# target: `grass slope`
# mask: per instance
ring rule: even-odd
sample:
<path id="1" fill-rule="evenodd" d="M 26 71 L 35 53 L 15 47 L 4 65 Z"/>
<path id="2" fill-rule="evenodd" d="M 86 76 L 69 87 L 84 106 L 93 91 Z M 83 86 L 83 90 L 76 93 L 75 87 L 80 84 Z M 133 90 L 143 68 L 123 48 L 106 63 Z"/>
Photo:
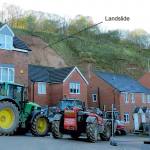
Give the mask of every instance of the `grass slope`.
<path id="1" fill-rule="evenodd" d="M 78 35 L 75 36 L 63 41 L 56 44 L 51 44 L 53 43 L 63 38 L 64 38 L 64 36 L 56 33 L 48 33 L 38 32 L 32 33 L 26 30 L 17 29 L 13 29 L 17 35 L 31 35 L 39 37 L 49 44 L 49 47 L 53 48 L 65 61 L 67 65 L 76 65 L 80 67 L 84 63 L 93 63 L 95 68 L 97 69 L 114 72 L 119 73 L 124 73 L 132 76 L 137 78 L 141 76 L 147 68 L 148 66 L 148 59 L 150 55 L 150 50 L 142 50 L 136 45 L 127 41 L 123 41 L 111 35 L 108 34 L 110 33 L 104 34 L 104 33 L 95 38 L 90 35 L 87 36 L 86 34 Z"/>

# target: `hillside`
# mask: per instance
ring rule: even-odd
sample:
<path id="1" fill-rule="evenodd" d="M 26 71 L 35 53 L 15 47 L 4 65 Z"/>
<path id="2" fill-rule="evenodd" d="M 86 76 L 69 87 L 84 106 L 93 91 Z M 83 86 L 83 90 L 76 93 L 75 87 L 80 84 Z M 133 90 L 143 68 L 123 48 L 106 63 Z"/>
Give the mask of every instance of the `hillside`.
<path id="1" fill-rule="evenodd" d="M 147 69 L 148 65 L 148 59 L 150 55 L 150 49 L 142 49 L 137 45 L 124 40 L 121 40 L 117 38 L 112 36 L 112 34 L 101 34 L 97 39 L 93 38 L 89 38 L 84 35 L 78 35 L 71 38 L 58 43 L 54 45 L 50 44 L 63 38 L 65 38 L 62 35 L 55 33 L 33 32 L 32 37 L 28 31 L 19 29 L 15 29 L 16 34 L 20 36 L 30 46 L 33 51 L 30 56 L 30 63 L 35 64 L 46 65 L 56 67 L 62 67 L 68 65 L 75 65 L 81 68 L 82 71 L 85 71 L 85 66 L 90 63 L 94 67 L 92 68 L 119 73 L 124 73 L 132 76 L 137 78 L 141 76 Z"/>
<path id="2" fill-rule="evenodd" d="M 34 64 L 45 65 L 56 67 L 70 66 L 75 65 L 79 67 L 84 72 L 86 67 L 91 65 L 94 69 L 98 69 L 104 71 L 108 71 L 118 73 L 122 73 L 130 75 L 137 78 L 141 76 L 145 71 L 150 70 L 149 58 L 150 54 L 150 34 L 142 29 L 136 29 L 132 31 L 114 30 L 116 31 L 111 30 L 106 32 L 104 24 L 100 22 L 95 24 L 92 17 L 88 16 L 77 15 L 73 18 L 65 18 L 55 14 L 51 14 L 43 12 L 30 10 L 25 11 L 20 8 L 16 6 L 8 5 L 9 6 L 3 9 L 4 13 L 2 18 L 6 18 L 6 20 L 1 19 L 2 23 L 7 22 L 13 30 L 15 34 L 21 37 L 29 45 L 32 50 L 30 57 L 30 63 Z"/>
<path id="3" fill-rule="evenodd" d="M 20 38 L 26 42 L 30 47 L 32 50 L 32 51 L 29 56 L 29 62 L 30 64 L 34 64 L 53 67 L 59 68 L 57 67 L 65 67 L 66 65 L 63 59 L 52 49 L 46 46 L 49 45 L 42 40 L 42 39 L 32 36 L 28 35 L 23 35 L 25 36 L 20 36 Z"/>

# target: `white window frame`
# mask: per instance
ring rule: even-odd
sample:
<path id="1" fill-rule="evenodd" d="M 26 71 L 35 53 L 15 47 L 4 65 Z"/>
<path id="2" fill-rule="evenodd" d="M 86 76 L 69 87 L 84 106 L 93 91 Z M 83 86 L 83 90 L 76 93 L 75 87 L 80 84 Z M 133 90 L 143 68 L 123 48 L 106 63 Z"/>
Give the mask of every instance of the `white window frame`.
<path id="1" fill-rule="evenodd" d="M 97 94 L 92 94 L 92 100 L 93 102 L 97 102 Z M 96 97 L 95 96 L 96 96 Z M 96 98 L 96 99 L 95 99 Z"/>
<path id="2" fill-rule="evenodd" d="M 70 94 L 80 94 L 80 83 L 78 82 L 70 82 L 69 84 L 69 88 Z M 73 88 L 74 86 L 74 90 L 71 92 L 71 89 L 73 89 L 72 86 Z M 75 89 L 75 92 L 72 92 L 74 91 Z M 77 91 L 78 91 L 78 92 L 77 93 Z"/>
<path id="3" fill-rule="evenodd" d="M 147 103 L 150 103 L 150 95 L 147 95 Z"/>
<path id="4" fill-rule="evenodd" d="M 0 82 L 9 82 L 14 83 L 15 77 L 15 72 L 14 68 L 10 68 L 12 67 L 8 68 L 10 67 L 0 67 L 1 71 L 0 72 Z M 5 81 L 2 80 L 2 73 L 3 73 L 2 69 L 7 69 L 8 73 L 7 80 Z M 13 71 L 13 80 L 10 80 L 10 70 Z"/>
<path id="5" fill-rule="evenodd" d="M 135 103 L 135 93 L 131 93 L 131 103 Z"/>
<path id="6" fill-rule="evenodd" d="M 1 38 L 2 36 L 2 40 L 4 43 L 4 47 L 1 47 L 1 49 L 5 49 L 5 36 L 6 35 L 0 34 Z M 4 40 L 4 41 L 3 41 L 3 40 Z"/>
<path id="7" fill-rule="evenodd" d="M 146 97 L 145 93 L 142 93 L 142 103 L 146 103 Z"/>
<path id="8" fill-rule="evenodd" d="M 128 92 L 124 92 L 124 99 L 125 103 L 129 103 Z"/>
<path id="9" fill-rule="evenodd" d="M 124 115 L 124 121 L 125 123 L 129 123 L 130 121 L 130 117 L 129 112 L 125 112 Z"/>
<path id="10" fill-rule="evenodd" d="M 46 82 L 38 82 L 38 94 L 41 95 L 45 95 L 46 93 L 46 89 L 47 85 L 46 87 Z"/>

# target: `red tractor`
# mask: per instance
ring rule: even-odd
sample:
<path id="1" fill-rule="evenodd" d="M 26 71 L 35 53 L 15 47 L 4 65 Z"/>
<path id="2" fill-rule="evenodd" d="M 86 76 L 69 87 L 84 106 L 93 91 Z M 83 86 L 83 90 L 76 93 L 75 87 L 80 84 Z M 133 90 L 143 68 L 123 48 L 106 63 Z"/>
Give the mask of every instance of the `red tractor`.
<path id="1" fill-rule="evenodd" d="M 82 101 L 74 99 L 67 99 L 60 101 L 60 102 L 58 106 L 60 110 L 54 117 L 53 119 L 52 126 L 52 134 L 54 138 L 62 138 L 63 134 L 67 134 L 71 135 L 72 138 L 76 139 L 81 135 L 86 135 L 89 142 L 95 142 L 98 140 L 98 136 L 100 136 L 101 139 L 105 141 L 107 141 L 110 139 L 111 133 L 111 127 L 109 122 L 105 122 L 102 117 L 101 117 L 95 113 L 92 113 L 88 111 L 85 111 L 85 108 L 83 103 L 82 102 Z"/>

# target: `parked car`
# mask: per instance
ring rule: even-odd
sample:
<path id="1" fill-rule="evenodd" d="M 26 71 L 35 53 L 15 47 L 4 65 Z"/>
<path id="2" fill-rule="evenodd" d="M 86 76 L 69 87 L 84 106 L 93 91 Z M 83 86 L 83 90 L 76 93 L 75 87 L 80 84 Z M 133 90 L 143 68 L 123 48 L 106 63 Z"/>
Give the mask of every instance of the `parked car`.
<path id="1" fill-rule="evenodd" d="M 119 135 L 126 135 L 127 133 L 125 126 L 125 125 L 124 121 L 120 119 L 120 113 L 118 111 L 114 111 L 113 114 L 113 121 L 114 125 L 113 123 L 114 130 L 114 134 Z M 105 114 L 105 119 L 109 119 L 112 123 L 112 111 L 107 111 Z"/>
<path id="2" fill-rule="evenodd" d="M 120 120 L 115 120 L 115 121 L 117 124 L 116 130 L 115 134 L 118 135 L 126 135 L 127 133 L 125 126 L 125 125 L 124 121 Z"/>

